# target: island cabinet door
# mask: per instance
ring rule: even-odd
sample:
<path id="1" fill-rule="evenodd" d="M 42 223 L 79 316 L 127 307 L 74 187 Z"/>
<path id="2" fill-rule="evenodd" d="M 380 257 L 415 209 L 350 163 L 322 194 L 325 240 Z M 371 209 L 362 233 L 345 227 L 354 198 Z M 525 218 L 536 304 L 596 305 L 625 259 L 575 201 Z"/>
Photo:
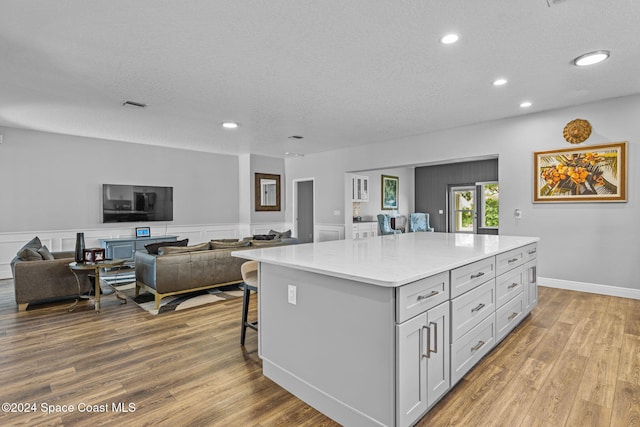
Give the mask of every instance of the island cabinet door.
<path id="1" fill-rule="evenodd" d="M 525 305 L 524 310 L 526 314 L 532 311 L 537 304 L 537 260 L 533 259 L 532 261 L 527 262 L 524 266 L 524 275 L 525 287 L 524 292 L 525 302 L 524 300 Z"/>
<path id="2" fill-rule="evenodd" d="M 397 352 L 398 350 L 396 378 L 397 426 L 407 426 L 411 425 L 424 415 L 429 407 L 448 391 L 450 383 L 449 378 L 449 348 L 447 344 L 449 339 L 449 302 L 445 302 L 396 326 Z"/>

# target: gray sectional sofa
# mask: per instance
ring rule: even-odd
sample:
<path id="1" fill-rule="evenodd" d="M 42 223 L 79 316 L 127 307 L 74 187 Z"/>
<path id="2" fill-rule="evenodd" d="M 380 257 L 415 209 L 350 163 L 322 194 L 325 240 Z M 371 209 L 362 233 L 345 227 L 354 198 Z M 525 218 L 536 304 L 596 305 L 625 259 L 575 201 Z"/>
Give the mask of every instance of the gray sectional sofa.
<path id="1" fill-rule="evenodd" d="M 139 251 L 135 252 L 136 297 L 142 291 L 147 291 L 155 295 L 156 310 L 160 307 L 161 299 L 168 296 L 205 289 L 218 287 L 242 282 L 240 266 L 247 260 L 231 256 L 231 252 L 252 249 L 298 243 L 296 238 L 278 238 L 271 240 L 256 240 L 247 238 L 240 241 L 236 239 L 217 240 L 192 246 L 180 247 L 160 247 L 157 254 L 152 254 L 145 251 Z"/>

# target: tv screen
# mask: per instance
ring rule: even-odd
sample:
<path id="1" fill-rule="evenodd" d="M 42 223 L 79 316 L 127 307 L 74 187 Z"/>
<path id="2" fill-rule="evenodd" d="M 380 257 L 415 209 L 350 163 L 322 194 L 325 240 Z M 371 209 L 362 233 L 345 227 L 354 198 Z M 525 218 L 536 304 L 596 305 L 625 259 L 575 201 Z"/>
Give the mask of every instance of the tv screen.
<path id="1" fill-rule="evenodd" d="M 103 184 L 103 223 L 130 222 L 173 221 L 173 187 L 168 187 L 133 185 Z"/>

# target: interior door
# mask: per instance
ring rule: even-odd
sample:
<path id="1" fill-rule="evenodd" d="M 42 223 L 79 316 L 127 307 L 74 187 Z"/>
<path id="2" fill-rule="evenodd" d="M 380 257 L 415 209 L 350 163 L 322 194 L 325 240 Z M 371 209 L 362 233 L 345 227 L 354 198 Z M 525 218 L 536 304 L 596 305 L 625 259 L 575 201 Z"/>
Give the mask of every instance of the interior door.
<path id="1" fill-rule="evenodd" d="M 450 232 L 459 233 L 476 233 L 477 229 L 476 202 L 477 198 L 475 186 L 458 186 L 450 188 L 449 207 L 450 216 L 449 229 Z"/>
<path id="2" fill-rule="evenodd" d="M 309 243 L 313 242 L 314 226 L 314 184 L 313 180 L 306 180 L 304 181 L 296 181 L 295 188 L 296 195 L 295 200 L 296 230 L 297 236 L 301 243 Z"/>

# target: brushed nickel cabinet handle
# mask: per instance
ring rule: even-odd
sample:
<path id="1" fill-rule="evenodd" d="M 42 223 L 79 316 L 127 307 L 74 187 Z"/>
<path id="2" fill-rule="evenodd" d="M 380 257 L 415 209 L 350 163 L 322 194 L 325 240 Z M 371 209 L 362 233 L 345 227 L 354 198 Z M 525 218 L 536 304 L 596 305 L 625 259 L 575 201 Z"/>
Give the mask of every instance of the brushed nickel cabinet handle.
<path id="1" fill-rule="evenodd" d="M 518 316 L 518 313 L 515 313 L 515 312 L 511 314 L 508 318 L 509 321 L 514 319 L 514 318 Z"/>
<path id="2" fill-rule="evenodd" d="M 533 250 L 528 251 L 528 255 L 531 255 L 536 253 L 536 250 L 535 249 Z"/>
<path id="3" fill-rule="evenodd" d="M 476 351 L 480 349 L 485 343 L 484 341 L 479 341 L 476 345 L 471 348 L 472 351 Z"/>
<path id="4" fill-rule="evenodd" d="M 441 293 L 438 291 L 431 291 L 429 294 L 425 295 L 419 295 L 417 298 L 418 302 L 419 301 L 430 298 Z"/>
<path id="5" fill-rule="evenodd" d="M 430 325 L 433 325 L 434 329 L 434 340 L 435 346 L 434 344 L 434 349 L 429 349 L 429 352 L 438 353 L 438 342 L 437 323 L 433 322 L 430 322 Z M 430 347 L 430 342 L 429 340 L 428 346 Z M 428 329 L 430 330 L 430 326 Z"/>
<path id="6" fill-rule="evenodd" d="M 512 289 L 520 285 L 518 284 L 520 283 L 517 283 L 513 282 L 512 284 L 507 287 L 507 289 Z"/>
<path id="7" fill-rule="evenodd" d="M 471 308 L 471 312 L 475 312 L 480 311 L 483 307 L 484 309 L 485 305 L 484 303 L 480 303 L 479 305 L 472 309 Z"/>
<path id="8" fill-rule="evenodd" d="M 473 279 L 483 276 L 486 273 L 482 272 L 480 272 L 474 275 L 471 275 L 470 278 Z"/>
<path id="9" fill-rule="evenodd" d="M 422 329 L 422 331 L 426 330 L 427 332 L 426 339 L 427 343 L 426 348 L 426 353 L 422 353 L 422 357 L 429 358 L 430 358 L 430 329 L 427 325 L 423 325 L 421 329 Z M 421 344 L 421 348 L 425 347 Z M 421 339 L 423 335 L 424 334 L 421 334 Z"/>
<path id="10" fill-rule="evenodd" d="M 508 260 L 508 263 L 510 263 L 518 261 L 518 258 L 515 258 Z"/>

